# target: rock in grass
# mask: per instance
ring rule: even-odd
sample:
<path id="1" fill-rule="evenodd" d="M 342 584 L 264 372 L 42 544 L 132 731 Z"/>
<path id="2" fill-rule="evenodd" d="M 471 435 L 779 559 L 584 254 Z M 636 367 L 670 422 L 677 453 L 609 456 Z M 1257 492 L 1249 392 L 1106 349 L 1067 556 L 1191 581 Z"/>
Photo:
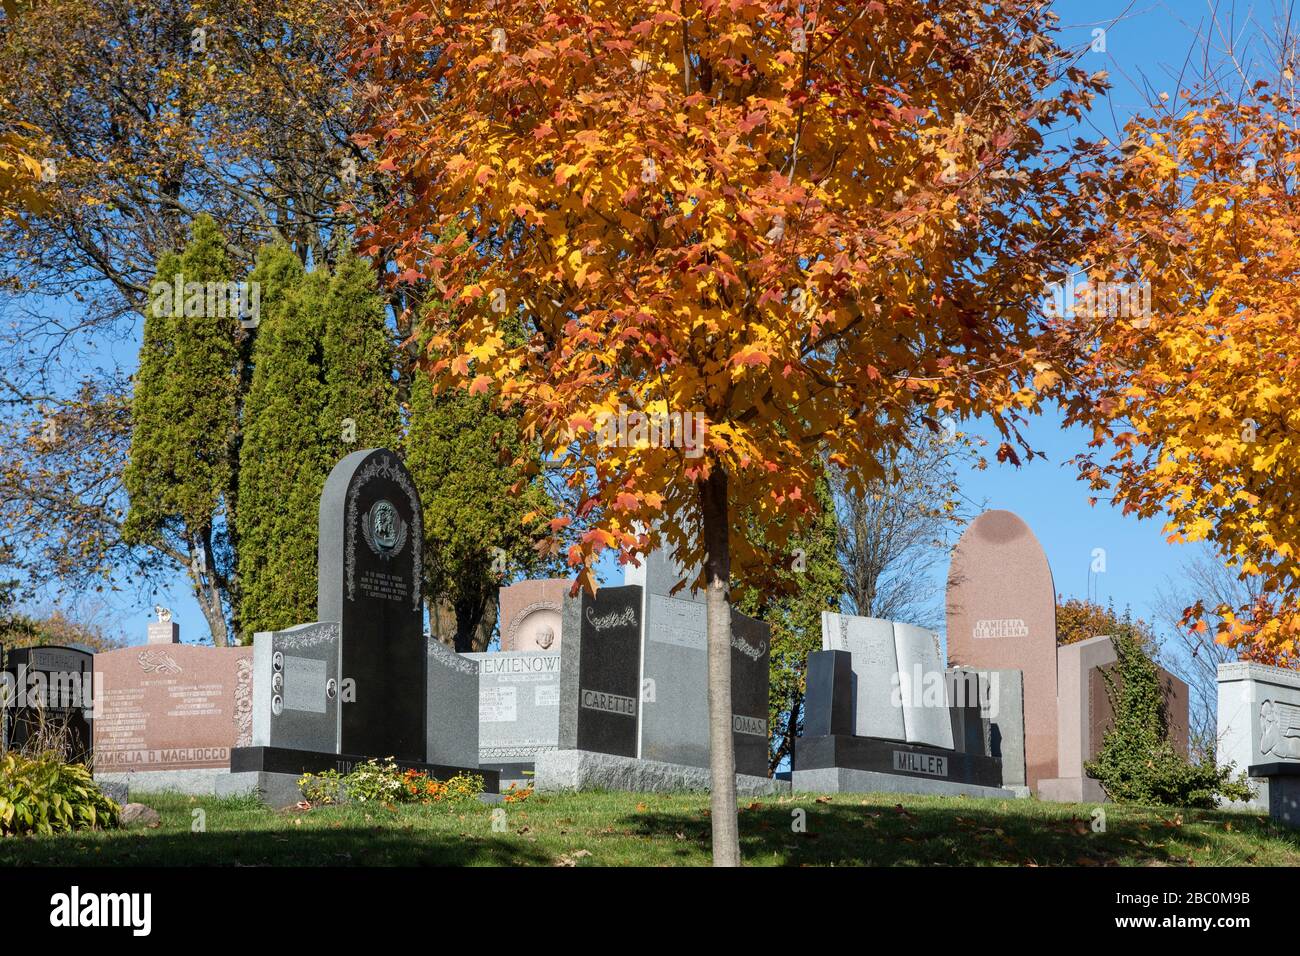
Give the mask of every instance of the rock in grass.
<path id="1" fill-rule="evenodd" d="M 122 827 L 142 827 L 155 828 L 160 825 L 160 817 L 157 811 L 143 804 L 137 803 L 128 803 L 122 809 L 119 820 Z"/>

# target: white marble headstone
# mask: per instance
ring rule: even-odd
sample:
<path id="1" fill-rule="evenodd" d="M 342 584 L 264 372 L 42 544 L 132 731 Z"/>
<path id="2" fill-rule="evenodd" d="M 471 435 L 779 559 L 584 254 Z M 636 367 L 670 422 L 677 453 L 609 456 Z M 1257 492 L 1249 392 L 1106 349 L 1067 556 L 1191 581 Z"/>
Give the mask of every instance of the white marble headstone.
<path id="1" fill-rule="evenodd" d="M 854 735 L 903 741 L 907 739 L 903 711 L 894 705 L 891 695 L 894 679 L 898 669 L 896 642 L 893 623 L 886 620 L 824 612 L 822 650 L 844 650 L 850 653 L 853 678 Z"/>
<path id="2" fill-rule="evenodd" d="M 902 695 L 902 716 L 908 742 L 952 749 L 954 745 L 944 663 L 940 654 L 937 636 L 931 631 L 905 623 L 893 622 L 893 629 L 898 665 L 900 691 Z"/>

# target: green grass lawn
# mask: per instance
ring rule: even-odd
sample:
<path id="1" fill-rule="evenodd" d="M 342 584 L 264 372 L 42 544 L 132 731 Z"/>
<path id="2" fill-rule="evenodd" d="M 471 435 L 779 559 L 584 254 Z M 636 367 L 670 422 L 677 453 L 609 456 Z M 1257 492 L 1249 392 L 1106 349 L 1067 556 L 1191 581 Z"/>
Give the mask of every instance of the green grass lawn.
<path id="1" fill-rule="evenodd" d="M 587 793 L 533 796 L 524 803 L 504 805 L 506 832 L 493 832 L 491 806 L 477 806 L 463 813 L 434 807 L 361 805 L 277 812 L 244 797 L 224 800 L 167 794 L 136 796 L 161 813 L 159 828 L 40 837 L 0 838 L 0 865 L 231 865 L 256 866 L 351 865 L 703 865 L 709 862 L 708 794 Z M 909 796 L 846 794 L 829 796 L 799 795 L 742 802 L 740 827 L 745 861 L 755 865 L 1050 865 L 1300 866 L 1300 832 L 1276 827 L 1263 815 L 1105 806 L 1105 832 L 1093 832 L 1090 805 Z M 206 832 L 191 832 L 196 810 L 204 811 Z M 792 832 L 797 810 L 805 811 L 807 832 Z"/>

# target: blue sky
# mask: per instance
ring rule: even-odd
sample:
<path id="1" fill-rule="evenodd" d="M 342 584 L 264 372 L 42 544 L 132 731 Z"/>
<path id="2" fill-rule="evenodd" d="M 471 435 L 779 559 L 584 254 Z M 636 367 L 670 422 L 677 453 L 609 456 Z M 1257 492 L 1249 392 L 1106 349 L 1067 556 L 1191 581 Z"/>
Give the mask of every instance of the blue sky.
<path id="1" fill-rule="evenodd" d="M 1052 410 L 1031 422 L 1024 433 L 1046 458 L 1018 468 L 991 462 L 987 471 L 965 470 L 959 476 L 966 499 L 1017 512 L 1030 525 L 1047 552 L 1058 592 L 1066 597 L 1090 595 L 1150 619 L 1152 596 L 1192 553 L 1190 548 L 1166 544 L 1159 522 L 1126 518 L 1104 501 L 1089 506 L 1090 491 L 1066 462 L 1086 446 L 1083 430 L 1062 428 L 1060 414 Z M 1147 101 L 1143 89 L 1175 93 L 1175 79 L 1208 16 L 1206 3 L 1189 0 L 1148 3 L 1107 0 L 1066 0 L 1055 4 L 1068 45 L 1088 46 L 1096 28 L 1106 29 L 1105 52 L 1088 51 L 1080 64 L 1090 72 L 1107 69 L 1114 85 L 1108 103 L 1099 103 L 1092 120 L 1107 135 Z M 180 580 L 154 600 L 172 607 L 185 642 L 206 641 L 208 631 L 186 582 Z M 124 602 L 116 609 L 114 625 L 132 644 L 143 641 L 151 608 Z M 1106 549 L 1106 572 L 1097 576 L 1088 573 L 1095 547 Z M 603 568 L 605 581 L 621 581 L 621 573 L 608 561 Z M 938 570 L 935 601 L 941 601 L 946 562 Z M 993 438 L 976 423 L 963 429 Z"/>

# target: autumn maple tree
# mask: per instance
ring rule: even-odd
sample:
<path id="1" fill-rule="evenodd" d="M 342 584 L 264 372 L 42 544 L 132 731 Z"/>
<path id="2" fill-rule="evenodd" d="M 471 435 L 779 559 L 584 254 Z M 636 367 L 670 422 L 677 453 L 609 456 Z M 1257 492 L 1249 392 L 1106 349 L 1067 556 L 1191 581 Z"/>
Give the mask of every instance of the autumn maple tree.
<path id="1" fill-rule="evenodd" d="M 1058 372 L 1034 344 L 1043 277 L 1072 259 L 1074 165 L 1083 146 L 1049 145 L 1048 132 L 1084 111 L 1106 79 L 1085 74 L 1054 41 L 1055 19 L 1041 2 L 790 3 L 754 0 L 611 2 L 453 2 L 388 0 L 355 23 L 354 60 L 375 119 L 362 143 L 394 178 L 394 199 L 378 208 L 361 250 L 391 256 L 397 281 L 446 300 L 451 307 L 428 312 L 428 366 L 438 388 L 464 388 L 521 411 L 522 433 L 565 470 L 579 509 L 552 521 L 556 530 L 579 518 L 588 525 L 567 556 L 580 584 L 594 588 L 593 564 L 604 549 L 617 548 L 622 560 L 660 545 L 703 573 L 684 585 L 707 588 L 713 848 L 716 864 L 739 863 L 730 692 L 729 585 L 763 580 L 778 551 L 816 515 L 815 484 L 823 461 L 848 470 L 857 484 L 882 476 L 882 450 L 904 446 L 920 423 L 985 413 L 1003 433 L 1002 457 L 1014 457 L 1019 418 Z M 613 443 L 604 424 L 622 408 L 639 414 L 701 414 L 706 428 L 700 455 L 641 434 Z M 525 339 L 512 345 L 502 329 L 521 321 Z"/>
<path id="2" fill-rule="evenodd" d="M 1218 640 L 1257 660 L 1284 664 L 1300 657 L 1300 599 L 1293 593 L 1300 576 L 1300 519 L 1294 498 L 1300 481 L 1300 405 L 1295 398 L 1300 377 L 1300 246 L 1300 200 L 1295 181 L 1300 150 L 1300 106 L 1293 78 L 1284 73 L 1277 85 L 1240 83 L 1236 91 L 1212 89 L 1159 103 L 1126 126 L 1122 164 L 1112 176 L 1091 183 L 1092 203 L 1109 225 L 1089 251 L 1086 281 L 1149 286 L 1150 314 L 1122 315 L 1095 308 L 1062 321 L 1078 349 L 1069 419 L 1092 427 L 1093 447 L 1078 459 L 1083 475 L 1125 510 L 1143 517 L 1162 515 L 1170 542 L 1208 541 L 1227 565 L 1253 584 L 1250 602 L 1241 607 L 1192 605 L 1184 617 L 1196 629 L 1217 618 Z"/>

